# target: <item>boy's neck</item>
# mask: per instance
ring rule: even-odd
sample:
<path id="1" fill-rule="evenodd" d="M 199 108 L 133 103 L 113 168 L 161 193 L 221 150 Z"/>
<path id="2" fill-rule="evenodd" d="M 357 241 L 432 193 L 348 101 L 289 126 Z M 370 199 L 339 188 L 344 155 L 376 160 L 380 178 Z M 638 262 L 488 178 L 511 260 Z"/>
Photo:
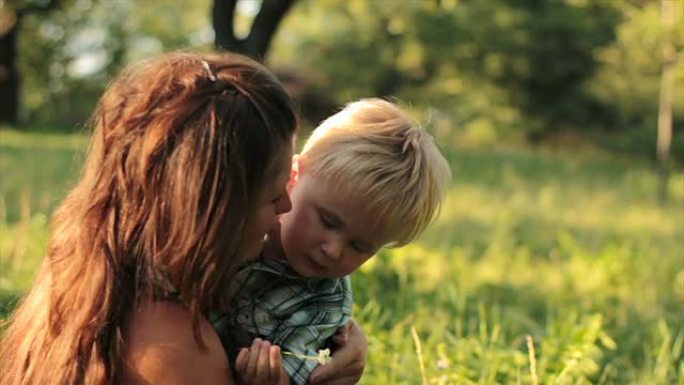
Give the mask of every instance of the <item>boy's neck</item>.
<path id="1" fill-rule="evenodd" d="M 285 262 L 287 262 L 284 251 L 280 242 L 278 238 L 270 237 L 270 235 L 264 247 L 262 254 L 265 260 L 279 260 Z"/>

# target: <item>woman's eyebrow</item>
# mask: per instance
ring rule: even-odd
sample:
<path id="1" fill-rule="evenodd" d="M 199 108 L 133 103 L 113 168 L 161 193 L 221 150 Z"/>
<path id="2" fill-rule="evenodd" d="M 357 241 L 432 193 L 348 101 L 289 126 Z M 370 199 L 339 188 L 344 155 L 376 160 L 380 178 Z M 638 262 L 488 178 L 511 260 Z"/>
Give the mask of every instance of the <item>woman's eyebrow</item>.
<path id="1" fill-rule="evenodd" d="M 283 170 L 275 176 L 272 180 L 272 188 L 275 189 L 279 190 L 288 183 L 290 176 L 290 171 L 288 168 L 287 172 Z"/>

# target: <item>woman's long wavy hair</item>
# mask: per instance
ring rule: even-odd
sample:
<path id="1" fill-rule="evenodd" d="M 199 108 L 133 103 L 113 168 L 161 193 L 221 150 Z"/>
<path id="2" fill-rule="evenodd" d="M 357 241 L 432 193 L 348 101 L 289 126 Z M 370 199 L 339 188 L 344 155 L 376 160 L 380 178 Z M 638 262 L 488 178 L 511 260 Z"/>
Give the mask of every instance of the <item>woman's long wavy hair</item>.
<path id="1" fill-rule="evenodd" d="M 290 142 L 297 124 L 291 100 L 275 77 L 261 65 L 242 56 L 230 54 L 202 55 L 176 52 L 126 68 L 104 94 L 91 120 L 94 131 L 82 178 L 54 215 L 47 254 L 33 287 L 12 316 L 0 348 L 0 384 L 115 384 L 123 371 L 123 324 L 139 302 L 153 297 L 160 272 L 165 275 L 194 316 L 194 336 L 201 347 L 203 343 L 198 326 L 199 316 L 218 301 L 218 296 L 241 260 L 238 249 L 246 222 L 270 176 L 268 171 L 278 151 Z"/>

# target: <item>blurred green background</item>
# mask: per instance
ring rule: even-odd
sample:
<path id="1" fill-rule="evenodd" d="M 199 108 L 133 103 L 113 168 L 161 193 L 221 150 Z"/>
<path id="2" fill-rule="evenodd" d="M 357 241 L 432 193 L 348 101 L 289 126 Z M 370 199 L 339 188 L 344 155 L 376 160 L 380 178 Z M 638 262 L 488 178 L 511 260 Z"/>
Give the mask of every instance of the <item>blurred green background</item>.
<path id="1" fill-rule="evenodd" d="M 292 1 L 267 48 L 261 51 L 266 64 L 277 72 L 299 103 L 303 121 L 302 134 L 345 103 L 361 97 L 380 96 L 396 99 L 432 132 L 451 163 L 454 181 L 440 218 L 418 242 L 400 249 L 383 251 L 354 275 L 355 312 L 370 340 L 365 384 L 684 384 L 684 54 L 684 1 L 610 0 L 300 0 Z M 0 128 L 0 319 L 7 318 L 23 292 L 29 288 L 48 241 L 50 215 L 77 178 L 88 139 L 83 128 L 105 86 L 125 64 L 169 50 L 216 50 L 211 0 L 140 1 L 130 0 L 0 0 L 0 54 L 12 30 L 16 35 L 16 66 L 21 83 L 17 118 Z M 236 3 L 233 31 L 237 42 L 248 42 L 252 25 L 262 9 L 281 1 L 241 1 Z M 663 164 L 655 160 L 662 89 L 671 89 L 672 138 Z"/>

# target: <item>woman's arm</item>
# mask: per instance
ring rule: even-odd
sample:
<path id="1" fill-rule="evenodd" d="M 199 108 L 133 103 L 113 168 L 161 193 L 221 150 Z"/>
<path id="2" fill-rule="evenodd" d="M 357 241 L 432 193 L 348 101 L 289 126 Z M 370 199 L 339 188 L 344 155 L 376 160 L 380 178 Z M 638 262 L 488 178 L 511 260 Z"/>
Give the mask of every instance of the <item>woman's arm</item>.
<path id="1" fill-rule="evenodd" d="M 192 316 L 189 310 L 180 304 L 169 301 L 149 302 L 139 307 L 127 325 L 124 338 L 126 345 L 124 378 L 123 383 L 136 385 L 141 384 L 194 385 L 200 384 L 217 385 L 233 385 L 234 383 L 229 365 L 218 336 L 205 319 L 201 318 L 199 327 L 206 348 L 199 347 L 194 337 L 192 327 Z"/>
<path id="2" fill-rule="evenodd" d="M 326 365 L 320 365 L 315 369 L 310 378 L 310 383 L 316 385 L 347 385 L 356 384 L 360 379 L 364 371 L 368 347 L 366 336 L 358 323 L 352 319 L 334 339 L 339 348 L 333 353 L 331 362 Z"/>

